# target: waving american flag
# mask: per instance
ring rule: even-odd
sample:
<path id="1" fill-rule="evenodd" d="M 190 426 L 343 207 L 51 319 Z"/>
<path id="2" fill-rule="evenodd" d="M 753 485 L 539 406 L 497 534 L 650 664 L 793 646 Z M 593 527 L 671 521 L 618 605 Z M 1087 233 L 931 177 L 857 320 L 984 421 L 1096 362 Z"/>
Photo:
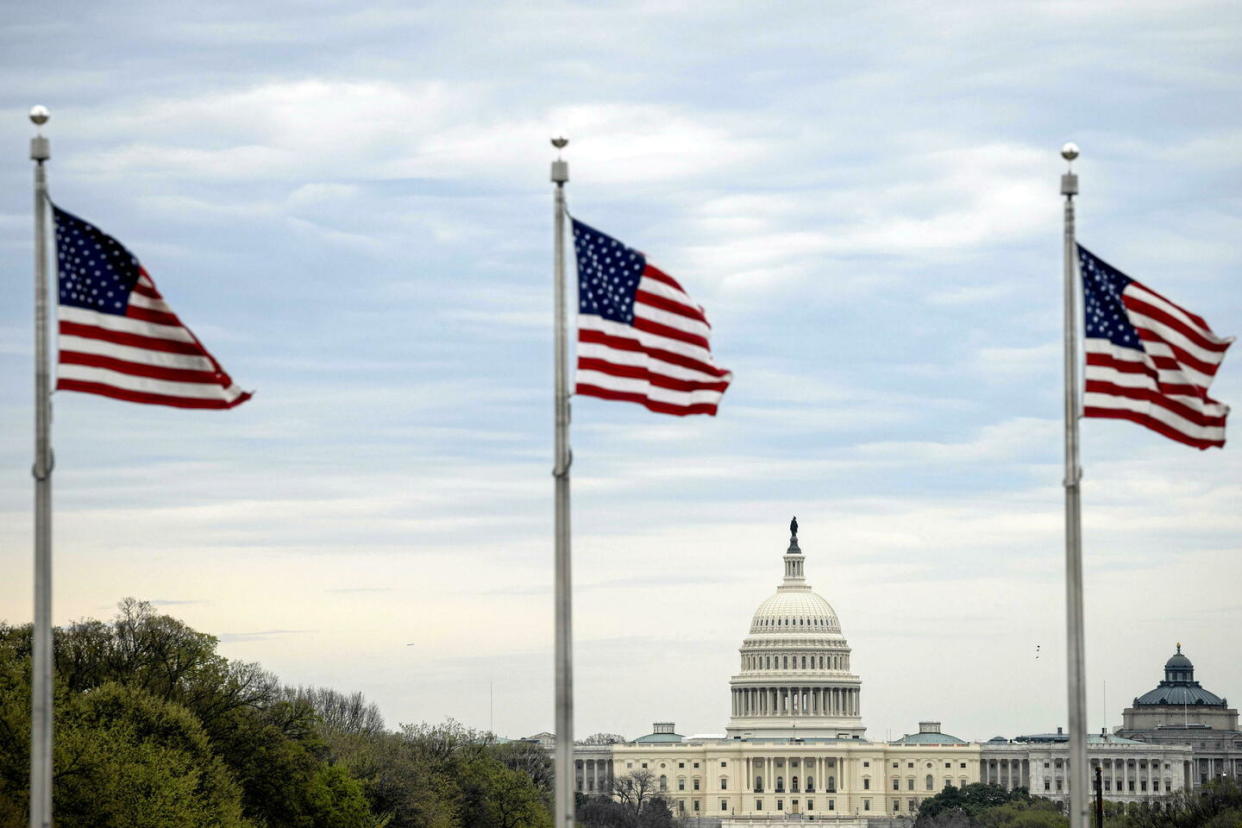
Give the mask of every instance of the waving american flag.
<path id="1" fill-rule="evenodd" d="M 242 391 L 169 307 L 144 268 L 122 244 L 89 223 L 53 205 L 59 278 L 59 352 L 57 389 L 97 394 L 131 402 L 203 409 L 231 408 L 249 399 L 252 394 Z"/>
<path id="2" fill-rule="evenodd" d="M 1177 441 L 1202 449 L 1224 446 L 1226 418 L 1230 408 L 1208 397 L 1208 389 L 1233 339 L 1214 335 L 1206 321 L 1131 278 L 1078 245 L 1078 251 L 1084 290 L 1085 336 L 1085 387 L 1083 417 L 1128 419 Z"/>
<path id="3" fill-rule="evenodd" d="M 575 219 L 572 223 L 578 271 L 579 297 L 576 394 L 639 403 L 652 411 L 680 416 L 695 414 L 715 415 L 721 398 L 733 378 L 730 372 L 715 365 L 710 348 L 711 327 L 704 312 L 674 279 L 648 263 L 643 254 Z"/>

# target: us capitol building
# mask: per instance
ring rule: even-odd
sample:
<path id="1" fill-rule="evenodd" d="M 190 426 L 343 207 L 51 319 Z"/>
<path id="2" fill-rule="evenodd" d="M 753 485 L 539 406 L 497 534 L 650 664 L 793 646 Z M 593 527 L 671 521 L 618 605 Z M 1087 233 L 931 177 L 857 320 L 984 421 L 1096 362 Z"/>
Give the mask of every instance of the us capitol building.
<path id="1" fill-rule="evenodd" d="M 784 577 L 774 593 L 758 606 L 741 646 L 738 670 L 730 679 L 731 715 L 724 736 L 682 737 L 671 722 L 655 722 L 652 733 L 623 744 L 575 746 L 576 790 L 587 795 L 610 794 L 614 778 L 641 771 L 649 772 L 656 789 L 679 815 L 699 817 L 702 825 L 796 824 L 812 819 L 847 828 L 875 825 L 907 825 L 923 800 L 949 787 L 984 781 L 1059 800 L 1067 797 L 1068 739 L 1061 732 L 972 743 L 941 732 L 939 721 L 920 722 L 918 731 L 891 742 L 868 742 L 862 718 L 862 681 L 849 665 L 851 652 L 835 610 L 807 583 L 795 518 L 784 557 Z M 1105 770 L 1107 799 L 1142 802 L 1199 783 L 1190 746 L 1145 737 L 1134 726 L 1160 726 L 1127 714 L 1127 734 L 1100 734 L 1089 739 L 1089 761 Z M 1222 722 L 1236 732 L 1237 712 L 1221 709 Z M 553 735 L 545 732 L 529 738 L 551 748 Z M 1183 680 L 1187 671 L 1174 669 L 1168 677 Z"/>

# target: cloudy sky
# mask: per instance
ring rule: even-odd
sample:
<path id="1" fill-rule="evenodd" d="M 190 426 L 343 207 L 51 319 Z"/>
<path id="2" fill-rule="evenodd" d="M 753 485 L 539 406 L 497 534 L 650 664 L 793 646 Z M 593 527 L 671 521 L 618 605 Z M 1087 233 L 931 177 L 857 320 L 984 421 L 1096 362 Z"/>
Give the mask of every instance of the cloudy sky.
<path id="1" fill-rule="evenodd" d="M 675 720 L 680 733 L 722 731 L 728 715 L 727 684 L 753 609 L 778 583 L 790 515 L 798 515 L 810 582 L 836 607 L 864 684 L 863 715 L 873 739 L 913 731 L 924 717 L 967 739 L 1046 730 L 1065 723 L 1060 324 L 1062 141 L 1080 143 L 1079 237 L 1105 259 L 1206 317 L 1219 334 L 1242 334 L 1242 7 L 1228 2 L 854 3 L 320 3 L 31 4 L 10 8 L 0 33 L 0 279 L 0 619 L 31 618 L 31 228 L 28 106 L 50 106 L 52 197 L 129 245 L 176 309 L 254 399 L 234 412 L 186 412 L 63 393 L 55 401 L 56 622 L 111 615 L 118 600 L 135 595 L 218 637 L 227 656 L 261 662 L 288 682 L 364 691 L 391 724 L 452 718 L 514 736 L 552 728 L 551 135 L 568 135 L 573 213 L 646 253 L 709 309 L 719 361 L 736 375 L 717 418 L 667 419 L 631 405 L 582 398 L 573 407 L 577 732 L 646 733 L 652 720 Z M 1209 690 L 1241 699 L 1242 466 L 1236 446 L 1200 454 L 1132 425 L 1096 420 L 1083 424 L 1089 726 L 1119 725 L 1122 706 L 1154 685 L 1179 639 Z M 1242 405 L 1242 355 L 1230 356 L 1213 389 L 1217 399 Z"/>

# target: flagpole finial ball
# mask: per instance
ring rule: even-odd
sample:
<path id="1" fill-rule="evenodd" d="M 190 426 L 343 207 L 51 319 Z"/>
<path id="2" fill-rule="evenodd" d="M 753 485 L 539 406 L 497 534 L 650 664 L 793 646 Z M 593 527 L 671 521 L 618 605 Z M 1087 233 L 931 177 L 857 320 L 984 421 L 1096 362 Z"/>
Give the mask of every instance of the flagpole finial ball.
<path id="1" fill-rule="evenodd" d="M 29 118 L 36 126 L 41 126 L 49 120 L 50 116 L 50 112 L 47 107 L 40 105 L 35 105 L 29 112 Z"/>
<path id="2" fill-rule="evenodd" d="M 564 148 L 569 143 L 569 139 L 562 137 L 559 137 L 551 139 L 551 143 L 555 148 L 559 150 Z"/>
<path id="3" fill-rule="evenodd" d="M 1061 154 L 1064 159 L 1071 162 L 1079 156 L 1080 152 L 1078 146 L 1072 142 L 1066 142 L 1061 149 Z"/>

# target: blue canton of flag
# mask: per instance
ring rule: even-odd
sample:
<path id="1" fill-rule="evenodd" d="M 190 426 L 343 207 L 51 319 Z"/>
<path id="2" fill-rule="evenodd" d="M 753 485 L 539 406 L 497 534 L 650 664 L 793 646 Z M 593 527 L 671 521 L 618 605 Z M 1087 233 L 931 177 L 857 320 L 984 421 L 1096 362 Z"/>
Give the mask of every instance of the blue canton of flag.
<path id="1" fill-rule="evenodd" d="M 1132 281 L 1129 277 L 1092 255 L 1081 256 L 1081 269 L 1084 288 L 1085 333 L 1088 338 L 1101 337 L 1120 347 L 1142 350 L 1142 344 L 1135 326 L 1129 322 L 1121 295 Z"/>
<path id="2" fill-rule="evenodd" d="M 646 264 L 646 259 L 642 254 L 585 224 L 575 220 L 573 224 L 574 243 L 579 275 L 579 313 L 597 315 L 609 320 L 626 324 L 633 323 L 635 295 Z"/>
<path id="3" fill-rule="evenodd" d="M 116 240 L 92 225 L 55 207 L 55 218 L 60 304 L 124 316 L 128 307 L 130 293 L 139 280 L 140 268 L 138 260 Z"/>

